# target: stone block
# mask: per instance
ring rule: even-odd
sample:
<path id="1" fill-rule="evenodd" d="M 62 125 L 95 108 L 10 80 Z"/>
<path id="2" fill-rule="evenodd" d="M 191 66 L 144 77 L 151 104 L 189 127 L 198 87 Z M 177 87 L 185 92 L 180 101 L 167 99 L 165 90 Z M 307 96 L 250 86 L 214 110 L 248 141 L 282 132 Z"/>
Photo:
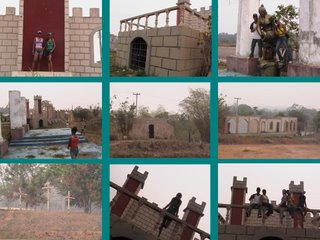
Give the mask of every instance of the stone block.
<path id="1" fill-rule="evenodd" d="M 176 70 L 177 66 L 177 62 L 176 60 L 168 59 L 163 59 L 162 62 L 162 67 L 168 69 L 172 70 Z"/>
<path id="2" fill-rule="evenodd" d="M 10 27 L 17 28 L 18 26 L 18 22 L 16 21 L 12 21 L 8 23 L 8 27 Z"/>
<path id="3" fill-rule="evenodd" d="M 73 15 L 73 17 L 82 17 L 83 16 L 82 9 L 83 8 L 74 8 L 72 9 Z"/>
<path id="4" fill-rule="evenodd" d="M 100 12 L 99 14 L 99 8 L 90 8 L 90 17 L 94 18 L 96 18 L 94 17 L 99 18 L 100 14 L 99 16 Z"/>
<path id="5" fill-rule="evenodd" d="M 169 27 L 161 27 L 163 28 L 158 28 L 158 36 L 170 36 L 170 32 L 171 28 Z"/>
<path id="6" fill-rule="evenodd" d="M 154 29 L 148 29 L 147 32 L 147 36 L 151 36 L 151 37 L 159 35 L 158 34 L 158 29 L 156 28 L 152 28 Z"/>
<path id="7" fill-rule="evenodd" d="M 226 227 L 226 233 L 231 234 L 246 234 L 246 228 L 245 226 L 235 225 L 230 225 Z"/>
<path id="8" fill-rule="evenodd" d="M 163 46 L 163 37 L 152 37 L 151 44 L 153 46 Z"/>
<path id="9" fill-rule="evenodd" d="M 164 39 L 164 44 L 162 44 L 166 47 L 177 47 L 178 45 L 178 37 L 176 36 L 165 36 Z"/>
<path id="10" fill-rule="evenodd" d="M 150 60 L 150 65 L 154 66 L 161 67 L 162 63 L 162 58 L 156 57 L 151 57 Z"/>
<path id="11" fill-rule="evenodd" d="M 289 76 L 295 77 L 296 76 L 320 76 L 320 66 L 309 65 L 301 63 L 291 63 L 288 65 L 288 69 L 287 74 Z"/>
<path id="12" fill-rule="evenodd" d="M 167 77 L 169 72 L 167 69 L 160 68 L 156 67 L 155 70 L 155 76 L 162 76 Z"/>
<path id="13" fill-rule="evenodd" d="M 23 127 L 19 127 L 21 128 L 11 129 L 11 139 L 14 140 L 19 140 L 23 139 L 25 133 L 25 129 Z"/>
<path id="14" fill-rule="evenodd" d="M 256 58 L 241 57 L 231 56 L 227 56 L 227 69 L 228 71 L 232 71 L 240 73 L 247 75 L 257 75 L 259 72 L 258 59 Z"/>
<path id="15" fill-rule="evenodd" d="M 0 142 L 0 158 L 3 158 L 8 152 L 8 142 L 6 140 L 2 140 L 4 141 Z"/>
<path id="16" fill-rule="evenodd" d="M 7 27 L 9 22 L 1 20 L 1 17 L 0 19 L 0 27 Z"/>
<path id="17" fill-rule="evenodd" d="M 221 234 L 220 236 L 219 234 L 219 240 L 236 240 L 236 235 L 225 234 Z"/>
<path id="18" fill-rule="evenodd" d="M 163 47 L 158 47 L 156 52 L 156 56 L 161 57 L 163 57 L 168 58 L 169 56 L 169 48 Z"/>
<path id="19" fill-rule="evenodd" d="M 189 49 L 191 50 L 190 55 L 191 53 L 191 58 L 202 58 L 202 54 L 200 49 Z"/>
<path id="20" fill-rule="evenodd" d="M 154 47 L 151 47 L 151 56 L 156 56 L 156 49 L 158 48 Z"/>
<path id="21" fill-rule="evenodd" d="M 306 233 L 306 229 L 302 229 L 288 228 L 287 231 L 287 236 L 292 237 L 305 237 Z"/>

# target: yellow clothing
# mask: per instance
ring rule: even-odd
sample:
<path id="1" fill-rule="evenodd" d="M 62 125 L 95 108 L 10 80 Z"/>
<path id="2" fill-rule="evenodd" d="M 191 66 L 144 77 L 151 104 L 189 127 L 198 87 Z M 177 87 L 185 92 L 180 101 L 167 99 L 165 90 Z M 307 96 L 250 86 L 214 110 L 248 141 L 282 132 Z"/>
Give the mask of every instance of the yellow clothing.
<path id="1" fill-rule="evenodd" d="M 286 35 L 286 29 L 284 25 L 279 25 L 281 26 L 277 26 L 276 29 L 276 35 L 280 37 L 282 37 Z"/>

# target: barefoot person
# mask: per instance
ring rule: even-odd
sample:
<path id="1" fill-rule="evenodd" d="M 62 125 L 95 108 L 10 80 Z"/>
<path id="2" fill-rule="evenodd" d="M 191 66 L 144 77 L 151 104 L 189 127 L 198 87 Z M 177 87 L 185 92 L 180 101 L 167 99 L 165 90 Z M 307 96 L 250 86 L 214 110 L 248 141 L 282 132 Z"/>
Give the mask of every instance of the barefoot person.
<path id="1" fill-rule="evenodd" d="M 52 55 L 56 47 L 56 44 L 51 32 L 48 33 L 48 38 L 46 44 L 44 55 L 47 57 L 48 63 L 48 71 L 53 72 L 53 66 L 52 59 Z"/>
<path id="2" fill-rule="evenodd" d="M 33 57 L 32 69 L 30 70 L 34 71 L 34 68 L 37 63 L 37 71 L 41 70 L 40 69 L 40 66 L 43 54 L 45 44 L 44 40 L 42 36 L 42 31 L 38 29 L 37 34 L 33 41 L 33 47 L 32 51 Z"/>
<path id="3" fill-rule="evenodd" d="M 76 159 L 78 155 L 79 151 L 78 147 L 79 141 L 80 141 L 78 136 L 76 134 L 77 130 L 78 131 L 77 127 L 73 127 L 71 130 L 72 135 L 69 139 L 68 149 L 70 149 L 70 155 L 72 159 Z"/>

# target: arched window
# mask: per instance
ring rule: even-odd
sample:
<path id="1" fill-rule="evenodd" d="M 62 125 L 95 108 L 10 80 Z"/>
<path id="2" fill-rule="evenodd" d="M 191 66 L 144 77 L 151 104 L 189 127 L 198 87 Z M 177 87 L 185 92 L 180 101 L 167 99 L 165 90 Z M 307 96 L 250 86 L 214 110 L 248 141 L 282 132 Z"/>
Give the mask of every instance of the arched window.
<path id="1" fill-rule="evenodd" d="M 269 129 L 272 130 L 273 130 L 273 122 L 270 122 Z"/>
<path id="2" fill-rule="evenodd" d="M 96 29 L 91 33 L 91 65 L 94 66 L 101 66 L 102 60 L 102 31 L 101 27 Z"/>
<path id="3" fill-rule="evenodd" d="M 142 38 L 141 37 L 137 37 L 131 42 L 130 49 L 130 62 L 129 67 L 132 69 L 137 70 L 142 69 L 140 70 L 145 70 L 146 62 L 147 49 L 147 45 L 146 41 Z"/>

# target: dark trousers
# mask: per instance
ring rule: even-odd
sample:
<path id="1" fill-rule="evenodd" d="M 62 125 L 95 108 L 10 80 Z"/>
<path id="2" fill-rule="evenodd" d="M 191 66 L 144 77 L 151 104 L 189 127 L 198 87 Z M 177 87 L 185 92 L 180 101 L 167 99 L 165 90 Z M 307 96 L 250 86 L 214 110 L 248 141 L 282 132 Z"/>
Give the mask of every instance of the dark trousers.
<path id="1" fill-rule="evenodd" d="M 280 51 L 280 49 L 281 47 L 285 49 L 287 56 L 288 61 L 292 61 L 292 56 L 291 51 L 288 44 L 288 38 L 285 36 L 281 36 L 283 37 L 279 37 L 277 38 L 276 47 L 276 52 L 279 58 L 279 60 L 283 60 L 283 57 Z"/>
<path id="2" fill-rule="evenodd" d="M 254 57 L 254 51 L 256 44 L 257 42 L 258 44 L 258 49 L 260 59 L 262 56 L 262 40 L 260 39 L 252 39 L 251 48 L 251 50 L 250 57 Z"/>

